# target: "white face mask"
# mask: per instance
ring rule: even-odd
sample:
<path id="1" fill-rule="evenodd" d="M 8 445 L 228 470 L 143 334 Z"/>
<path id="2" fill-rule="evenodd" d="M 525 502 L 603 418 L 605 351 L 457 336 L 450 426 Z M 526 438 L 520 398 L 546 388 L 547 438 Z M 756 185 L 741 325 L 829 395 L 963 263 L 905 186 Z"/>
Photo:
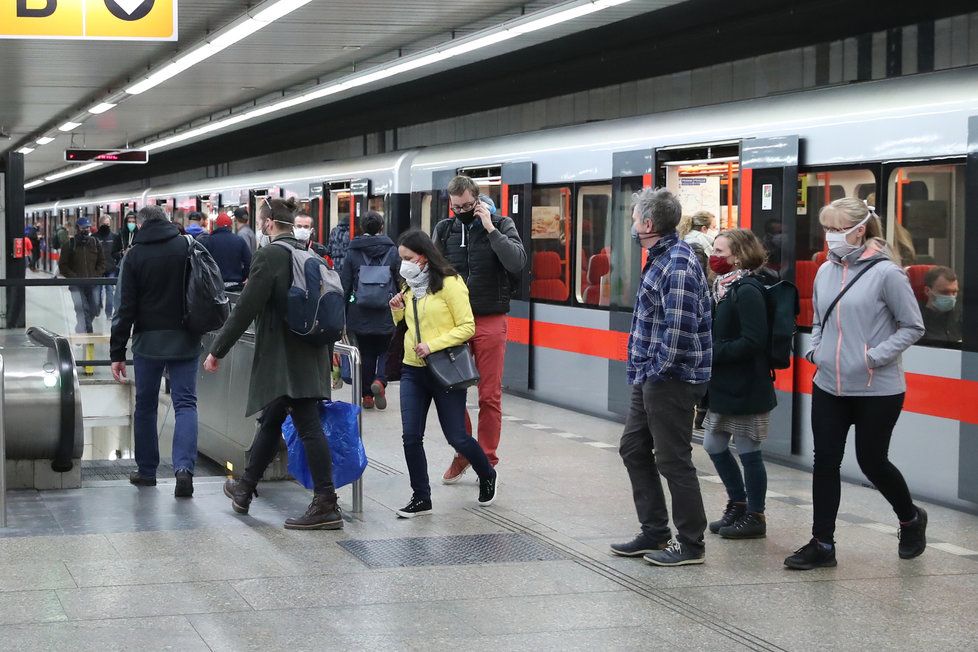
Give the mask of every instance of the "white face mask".
<path id="1" fill-rule="evenodd" d="M 854 245 L 848 242 L 847 236 L 863 225 L 869 220 L 871 213 L 869 213 L 863 220 L 847 230 L 839 233 L 826 233 L 826 242 L 830 251 L 841 257 L 845 257 L 860 248 L 861 245 Z"/>
<path id="2" fill-rule="evenodd" d="M 307 241 L 310 239 L 312 232 L 312 228 L 300 227 L 294 227 L 293 231 L 296 238 L 300 241 Z"/>
<path id="3" fill-rule="evenodd" d="M 400 267 L 400 275 L 407 280 L 412 280 L 421 274 L 423 270 L 419 264 L 412 261 L 402 260 Z"/>
<path id="4" fill-rule="evenodd" d="M 270 243 L 270 237 L 264 233 L 261 232 L 257 234 L 257 247 L 260 248 L 265 246 Z"/>

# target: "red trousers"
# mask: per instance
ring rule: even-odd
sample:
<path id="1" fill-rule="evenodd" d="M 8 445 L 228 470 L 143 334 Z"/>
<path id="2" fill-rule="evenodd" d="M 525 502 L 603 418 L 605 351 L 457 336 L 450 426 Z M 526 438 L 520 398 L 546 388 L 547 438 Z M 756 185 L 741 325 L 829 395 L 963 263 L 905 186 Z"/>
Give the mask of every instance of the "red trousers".
<path id="1" fill-rule="evenodd" d="M 493 466 L 499 462 L 496 453 L 499 444 L 502 421 L 501 401 L 503 372 L 508 328 L 507 316 L 504 314 L 475 316 L 476 330 L 470 344 L 480 376 L 478 387 L 479 403 L 479 413 L 477 439 Z M 467 429 L 471 434 L 472 424 L 467 411 L 466 422 Z"/>

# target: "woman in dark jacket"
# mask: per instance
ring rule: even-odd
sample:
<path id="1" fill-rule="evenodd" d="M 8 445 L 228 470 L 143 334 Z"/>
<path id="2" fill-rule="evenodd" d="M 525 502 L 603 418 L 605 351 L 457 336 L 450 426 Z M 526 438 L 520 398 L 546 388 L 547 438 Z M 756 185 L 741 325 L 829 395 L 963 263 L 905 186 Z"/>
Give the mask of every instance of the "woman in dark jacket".
<path id="1" fill-rule="evenodd" d="M 135 211 L 130 211 L 126 214 L 125 223 L 120 231 L 115 235 L 111 255 L 116 266 L 118 266 L 125 254 L 132 247 L 138 229 L 137 222 L 137 215 Z"/>
<path id="2" fill-rule="evenodd" d="M 764 285 L 760 278 L 765 260 L 765 250 L 758 238 L 748 229 L 722 231 L 716 238 L 709 268 L 717 275 L 714 285 L 715 312 L 713 324 L 713 368 L 708 390 L 709 408 L 704 423 L 705 434 L 703 444 L 727 490 L 729 502 L 721 519 L 709 524 L 710 531 L 726 538 L 758 538 L 767 535 L 764 513 L 767 478 L 760 446 L 767 435 L 770 411 L 777 405 L 767 354 L 769 332 Z M 743 474 L 729 448 L 733 438 L 743 467 Z"/>
<path id="3" fill-rule="evenodd" d="M 361 224 L 362 235 L 355 237 L 350 245 L 339 272 L 347 304 L 347 332 L 354 339 L 362 358 L 362 403 L 365 410 L 375 407 L 380 411 L 387 407 L 385 361 L 380 362 L 389 347 L 394 327 L 388 302 L 396 292 L 395 282 L 401 262 L 394 242 L 383 233 L 384 217 L 375 211 L 368 211 Z M 357 297 L 358 292 L 367 296 Z"/>
<path id="4" fill-rule="evenodd" d="M 333 484 L 331 455 L 319 416 L 319 400 L 330 397 L 330 355 L 328 347 L 309 344 L 292 334 L 285 320 L 287 296 L 291 286 L 292 256 L 289 249 L 280 245 L 260 248 L 254 255 L 248 280 L 230 317 L 215 339 L 204 365 L 205 371 L 216 372 L 220 360 L 229 353 L 233 345 L 254 321 L 256 325 L 255 347 L 246 414 L 251 415 L 261 411 L 260 426 L 251 448 L 247 467 L 241 479 L 227 481 L 224 490 L 236 512 L 247 513 L 258 482 L 278 451 L 284 420 L 290 413 L 303 444 L 314 483 L 314 497 L 304 516 L 286 519 L 286 529 L 342 529 L 343 524 Z M 270 236 L 272 243 L 282 242 L 295 249 L 305 248 L 292 235 L 295 206 L 292 200 L 271 199 L 258 212 L 259 229 Z"/>

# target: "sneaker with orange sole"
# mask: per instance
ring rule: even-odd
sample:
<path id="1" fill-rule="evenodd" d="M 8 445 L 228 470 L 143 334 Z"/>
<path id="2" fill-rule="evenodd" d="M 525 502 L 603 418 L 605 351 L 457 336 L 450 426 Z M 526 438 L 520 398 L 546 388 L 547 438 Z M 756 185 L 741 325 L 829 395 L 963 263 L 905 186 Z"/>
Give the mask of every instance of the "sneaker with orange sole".
<path id="1" fill-rule="evenodd" d="M 457 483 L 465 473 L 469 466 L 468 460 L 464 457 L 460 455 L 456 455 L 447 471 L 443 474 L 442 483 L 447 485 Z"/>
<path id="2" fill-rule="evenodd" d="M 373 409 L 375 405 L 373 396 L 364 396 L 362 399 L 362 405 L 363 409 Z"/>
<path id="3" fill-rule="evenodd" d="M 384 384 L 379 380 L 374 380 L 370 387 L 373 399 L 375 405 L 378 410 L 385 410 L 387 406 L 386 392 Z"/>

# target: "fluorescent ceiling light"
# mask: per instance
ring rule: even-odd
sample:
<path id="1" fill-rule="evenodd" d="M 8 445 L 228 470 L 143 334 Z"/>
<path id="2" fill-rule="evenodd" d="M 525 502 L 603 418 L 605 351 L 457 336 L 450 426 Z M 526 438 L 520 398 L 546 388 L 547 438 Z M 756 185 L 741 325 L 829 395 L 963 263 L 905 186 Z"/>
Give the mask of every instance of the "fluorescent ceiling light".
<path id="1" fill-rule="evenodd" d="M 87 110 L 88 112 L 94 114 L 101 114 L 108 111 L 117 106 L 118 105 L 114 103 L 104 102 L 96 105 Z"/>
<path id="2" fill-rule="evenodd" d="M 39 138 L 34 142 L 39 145 L 46 145 L 55 140 L 55 138 L 47 136 Z"/>
<path id="3" fill-rule="evenodd" d="M 38 179 L 24 185 L 24 189 L 30 189 L 44 184 L 46 180 L 42 179 Z"/>
<path id="4" fill-rule="evenodd" d="M 271 23 L 281 18 L 299 8 L 307 4 L 312 0 L 279 0 L 279 1 L 254 15 L 255 20 L 267 23 Z"/>
<path id="5" fill-rule="evenodd" d="M 46 176 L 44 181 L 53 181 L 83 173 L 103 165 L 101 162 L 93 162 L 78 167 L 69 169 L 61 172 Z"/>
<path id="6" fill-rule="evenodd" d="M 59 127 L 59 130 L 63 132 L 68 132 L 73 130 L 80 126 L 83 123 L 77 122 L 68 121 Z"/>
<path id="7" fill-rule="evenodd" d="M 32 153 L 36 149 L 28 146 L 26 146 L 17 150 L 18 153 L 25 155 Z"/>

